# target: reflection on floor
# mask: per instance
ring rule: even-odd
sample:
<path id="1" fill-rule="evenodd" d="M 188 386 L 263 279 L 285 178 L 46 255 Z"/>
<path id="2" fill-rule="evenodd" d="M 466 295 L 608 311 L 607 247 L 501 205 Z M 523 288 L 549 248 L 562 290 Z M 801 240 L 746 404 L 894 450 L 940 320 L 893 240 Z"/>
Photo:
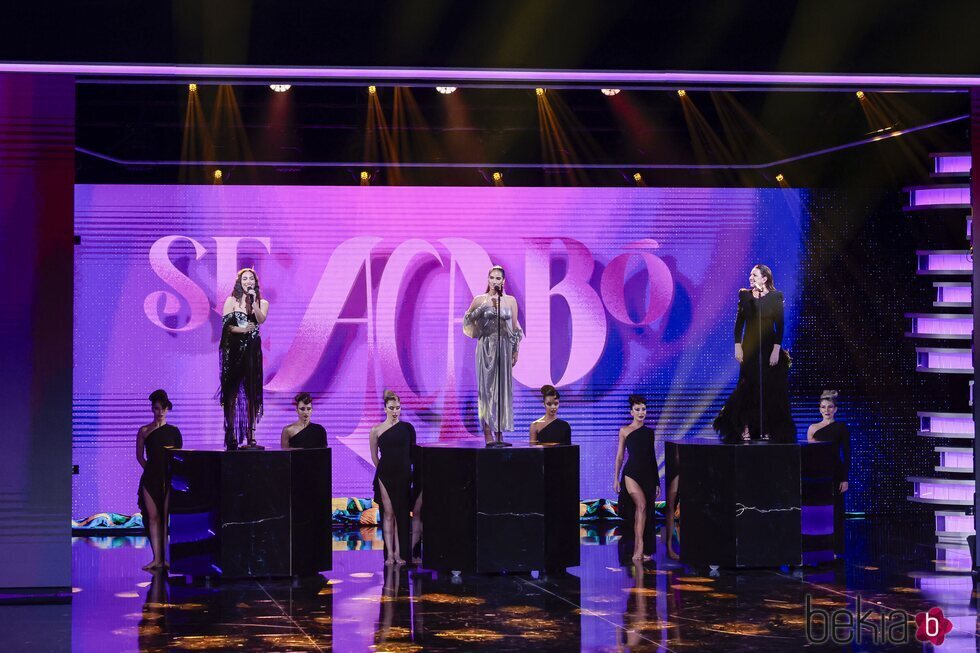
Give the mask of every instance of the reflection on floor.
<path id="1" fill-rule="evenodd" d="M 807 645 L 807 596 L 812 610 L 854 609 L 859 597 L 869 625 L 892 624 L 890 610 L 904 610 L 912 615 L 938 605 L 954 626 L 940 650 L 977 650 L 977 613 L 971 576 L 938 571 L 947 564 L 927 542 L 934 538 L 927 523 L 910 525 L 903 521 L 848 521 L 848 561 L 795 570 L 720 571 L 715 577 L 706 569 L 688 569 L 660 555 L 642 567 L 619 566 L 614 533 L 582 532 L 582 565 L 560 574 L 459 577 L 424 569 L 384 569 L 378 533 L 373 530 L 335 536 L 334 570 L 311 579 L 192 584 L 181 578 L 139 571 L 150 555 L 144 538 L 78 538 L 73 542 L 75 591 L 72 606 L 0 606 L 5 650 L 145 651 L 204 650 L 472 651 L 477 650 L 590 651 L 640 650 L 797 651 Z M 855 650 L 895 649 L 875 642 L 870 625 Z M 910 648 L 920 649 L 913 626 L 890 630 L 893 640 L 906 630 Z M 822 620 L 813 618 L 810 638 L 823 637 Z"/>

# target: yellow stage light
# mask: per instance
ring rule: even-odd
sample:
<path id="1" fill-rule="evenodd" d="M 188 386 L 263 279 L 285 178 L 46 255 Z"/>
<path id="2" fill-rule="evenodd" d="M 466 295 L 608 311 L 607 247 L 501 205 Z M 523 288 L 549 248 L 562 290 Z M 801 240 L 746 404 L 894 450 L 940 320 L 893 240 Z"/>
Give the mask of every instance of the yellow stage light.
<path id="1" fill-rule="evenodd" d="M 220 181 L 222 178 L 223 174 L 221 170 L 220 169 L 216 169 L 213 174 L 213 176 L 216 181 Z"/>
<path id="2" fill-rule="evenodd" d="M 361 181 L 368 181 L 369 179 L 369 173 L 366 171 L 361 171 L 360 173 L 360 177 Z"/>
<path id="3" fill-rule="evenodd" d="M 457 90 L 457 87 L 449 86 L 437 86 L 436 88 L 437 92 L 441 93 L 446 95 L 451 94 Z"/>
<path id="4" fill-rule="evenodd" d="M 642 177 L 641 173 L 637 172 L 633 174 L 633 178 L 635 182 L 640 182 L 642 181 Z"/>
<path id="5" fill-rule="evenodd" d="M 546 93 L 546 89 L 539 87 L 535 89 L 535 91 L 537 96 L 542 96 Z"/>
<path id="6" fill-rule="evenodd" d="M 777 182 L 782 183 L 785 179 L 784 175 L 780 173 L 781 174 L 777 174 L 775 178 Z"/>
<path id="7" fill-rule="evenodd" d="M 856 97 L 860 100 L 864 100 L 865 98 L 865 93 L 862 91 L 857 91 L 856 93 Z"/>
<path id="8" fill-rule="evenodd" d="M 502 181 L 503 176 L 501 172 L 497 171 L 492 174 L 492 178 L 494 182 L 498 182 L 498 183 Z"/>
<path id="9" fill-rule="evenodd" d="M 678 90 L 677 91 L 677 95 L 682 98 L 686 97 L 686 92 L 684 89 L 680 89 Z"/>
<path id="10" fill-rule="evenodd" d="M 376 86 L 372 85 L 368 87 L 368 93 L 372 95 L 374 95 L 378 92 Z"/>
<path id="11" fill-rule="evenodd" d="M 189 92 L 192 93 L 196 93 L 198 89 L 197 85 L 196 83 L 192 83 L 188 85 Z"/>
<path id="12" fill-rule="evenodd" d="M 288 91 L 292 86 L 288 84 L 271 84 L 270 89 L 278 93 L 282 93 Z"/>

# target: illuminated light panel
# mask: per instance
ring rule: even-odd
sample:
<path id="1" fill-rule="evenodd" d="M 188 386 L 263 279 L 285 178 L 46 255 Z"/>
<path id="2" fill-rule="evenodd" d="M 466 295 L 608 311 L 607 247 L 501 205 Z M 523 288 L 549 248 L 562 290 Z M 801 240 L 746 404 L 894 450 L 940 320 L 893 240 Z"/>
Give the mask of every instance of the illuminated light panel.
<path id="1" fill-rule="evenodd" d="M 912 330 L 911 335 L 920 336 L 948 336 L 952 338 L 972 337 L 973 327 L 973 315 L 943 314 L 909 314 L 905 316 L 912 319 Z"/>
<path id="2" fill-rule="evenodd" d="M 972 361 L 972 352 L 966 348 L 961 350 L 945 348 L 917 348 L 917 371 L 972 374 L 973 370 Z"/>
<path id="3" fill-rule="evenodd" d="M 948 187 L 918 188 L 909 189 L 910 197 L 910 207 L 916 208 L 940 206 L 964 206 L 968 208 L 970 204 L 970 190 L 968 186 L 952 186 Z"/>
<path id="4" fill-rule="evenodd" d="M 933 155 L 934 173 L 938 175 L 968 174 L 971 170 L 972 164 L 972 157 L 968 154 L 938 154 Z"/>
<path id="5" fill-rule="evenodd" d="M 974 433 L 974 425 L 972 415 L 967 413 L 951 413 L 921 412 L 918 415 L 920 422 L 920 431 L 925 434 L 931 434 L 968 435 L 972 437 Z"/>
<path id="6" fill-rule="evenodd" d="M 918 251 L 918 274 L 972 274 L 972 262 L 969 256 L 969 252 L 964 250 L 935 250 L 931 251 Z"/>
<path id="7" fill-rule="evenodd" d="M 962 502 L 967 501 L 972 505 L 974 489 L 974 482 L 970 480 L 950 479 L 934 479 L 914 477 L 907 479 L 914 484 L 914 494 L 916 498 L 929 500 L 937 502 L 947 501 L 954 502 Z"/>
<path id="8" fill-rule="evenodd" d="M 948 283 L 938 282 L 934 284 L 937 290 L 937 295 L 936 304 L 949 304 L 967 306 L 972 305 L 972 288 L 969 282 L 959 283 Z"/>
<path id="9" fill-rule="evenodd" d="M 974 531 L 974 516 L 961 513 L 953 513 L 941 511 L 936 511 L 936 528 L 937 532 L 949 532 L 968 533 L 972 534 Z"/>
<path id="10" fill-rule="evenodd" d="M 940 457 L 940 466 L 944 468 L 960 470 L 966 472 L 971 472 L 973 469 L 973 455 L 972 450 L 961 451 L 957 450 L 939 449 Z"/>

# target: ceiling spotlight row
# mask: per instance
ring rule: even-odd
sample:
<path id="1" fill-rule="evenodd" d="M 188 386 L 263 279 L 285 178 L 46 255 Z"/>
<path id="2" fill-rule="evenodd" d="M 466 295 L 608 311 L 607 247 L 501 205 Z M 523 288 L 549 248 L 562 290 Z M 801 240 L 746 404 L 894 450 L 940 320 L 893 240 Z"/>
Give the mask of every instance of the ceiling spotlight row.
<path id="1" fill-rule="evenodd" d="M 276 93 L 283 93 L 288 91 L 292 88 L 290 84 L 278 83 L 269 85 L 269 88 Z M 448 95 L 453 93 L 459 88 L 454 86 L 438 86 L 434 88 L 441 94 Z M 600 90 L 603 95 L 611 97 L 619 94 L 622 89 L 612 88 L 604 88 Z M 189 83 L 188 87 L 189 93 L 196 93 L 199 86 L 195 83 Z M 534 89 L 537 96 L 543 96 L 548 90 L 542 87 L 538 87 Z M 374 85 L 370 85 L 367 88 L 369 95 L 377 95 L 377 87 Z M 686 91 L 682 89 L 677 90 L 678 97 L 686 97 Z M 864 99 L 864 92 L 858 91 L 857 95 L 859 99 Z"/>

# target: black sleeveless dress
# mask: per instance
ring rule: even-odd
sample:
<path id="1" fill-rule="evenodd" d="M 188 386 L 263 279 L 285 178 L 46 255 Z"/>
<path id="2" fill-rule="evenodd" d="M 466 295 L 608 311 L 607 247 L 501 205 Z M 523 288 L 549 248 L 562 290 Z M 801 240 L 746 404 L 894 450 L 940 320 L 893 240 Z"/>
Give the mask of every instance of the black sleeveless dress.
<path id="1" fill-rule="evenodd" d="M 655 505 L 657 490 L 660 483 L 659 470 L 655 448 L 655 431 L 645 425 L 629 433 L 624 444 L 628 456 L 622 472 L 619 497 L 619 515 L 624 520 L 622 528 L 623 541 L 632 541 L 634 536 L 633 524 L 635 519 L 636 506 L 626 487 L 626 477 L 630 478 L 640 486 L 646 499 L 646 519 L 644 533 L 644 554 L 651 555 L 656 552 L 656 520 Z M 633 549 L 631 544 L 627 548 Z"/>
<path id="2" fill-rule="evenodd" d="M 256 315 L 235 311 L 224 316 L 222 322 L 222 332 L 219 347 L 219 369 L 220 383 L 218 398 L 223 407 L 227 401 L 233 401 L 235 408 L 234 417 L 229 423 L 227 416 L 224 426 L 226 447 L 230 448 L 245 441 L 250 427 L 254 427 L 263 413 L 263 359 L 260 333 L 258 329 L 248 333 L 233 333 L 231 327 L 245 327 L 250 323 L 257 325 Z"/>
<path id="3" fill-rule="evenodd" d="M 324 426 L 315 423 L 311 423 L 288 439 L 290 448 L 302 449 L 321 448 L 326 448 L 327 444 L 327 436 Z"/>
<path id="4" fill-rule="evenodd" d="M 851 455 L 850 448 L 849 432 L 845 423 L 836 421 L 813 432 L 813 439 L 819 442 L 828 442 L 834 444 L 836 451 L 834 478 L 834 550 L 837 555 L 843 555 L 845 551 L 844 521 L 845 515 L 844 494 L 839 491 L 840 483 L 847 482 Z"/>
<path id="5" fill-rule="evenodd" d="M 571 445 L 571 426 L 565 421 L 557 418 L 539 431 L 537 437 L 537 442 L 541 444 Z"/>
<path id="6" fill-rule="evenodd" d="M 374 499 L 383 512 L 384 505 L 380 488 L 381 483 L 387 492 L 397 521 L 399 544 L 403 559 L 408 559 L 411 554 L 411 521 L 413 473 L 412 459 L 416 441 L 416 433 L 413 426 L 406 422 L 398 422 L 380 435 L 378 439 L 379 462 L 374 479 Z M 388 551 L 389 534 L 384 534 L 386 556 Z"/>
<path id="7" fill-rule="evenodd" d="M 740 365 L 738 382 L 735 389 L 714 421 L 714 428 L 726 441 L 733 442 L 741 438 L 744 429 L 747 425 L 753 439 L 767 434 L 772 443 L 792 443 L 796 441 L 796 427 L 791 414 L 787 385 L 790 360 L 788 353 L 781 346 L 778 364 L 770 367 L 769 360 L 774 345 L 782 345 L 784 325 L 784 295 L 778 291 L 772 291 L 757 299 L 749 289 L 741 289 L 739 293 L 738 308 L 734 331 L 734 342 L 742 345 L 743 361 Z"/>
<path id="8" fill-rule="evenodd" d="M 147 509 L 143 494 L 144 488 L 153 501 L 159 513 L 163 510 L 165 500 L 169 492 L 170 480 L 168 476 L 167 456 L 166 449 L 182 449 L 182 436 L 178 428 L 170 424 L 166 424 L 155 429 L 144 438 L 146 463 L 139 481 L 138 494 L 138 503 L 141 513 L 145 515 Z"/>

